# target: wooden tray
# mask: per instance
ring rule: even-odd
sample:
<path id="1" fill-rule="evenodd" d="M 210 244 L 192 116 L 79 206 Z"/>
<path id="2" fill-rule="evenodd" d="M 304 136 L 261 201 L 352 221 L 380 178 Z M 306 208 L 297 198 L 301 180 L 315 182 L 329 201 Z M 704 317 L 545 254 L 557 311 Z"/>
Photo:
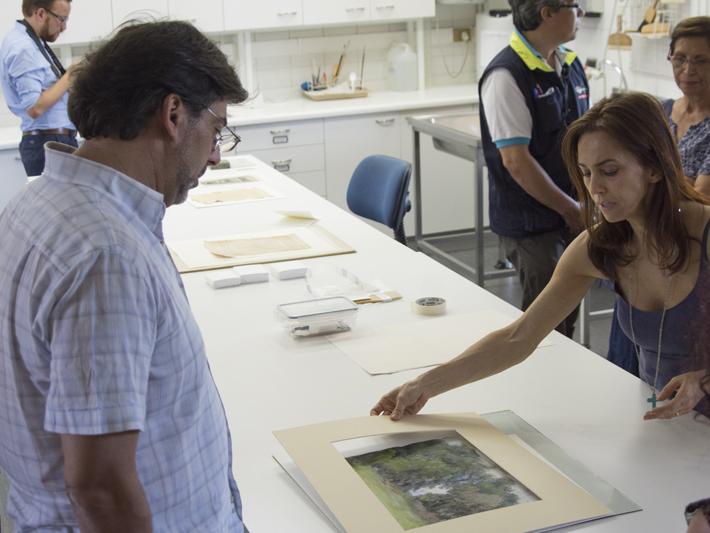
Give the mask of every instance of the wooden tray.
<path id="1" fill-rule="evenodd" d="M 355 98 L 366 97 L 368 96 L 368 89 L 359 89 L 354 91 L 336 92 L 332 92 L 326 88 L 325 90 L 315 91 L 310 91 L 302 90 L 302 94 L 311 100 L 318 101 Z"/>

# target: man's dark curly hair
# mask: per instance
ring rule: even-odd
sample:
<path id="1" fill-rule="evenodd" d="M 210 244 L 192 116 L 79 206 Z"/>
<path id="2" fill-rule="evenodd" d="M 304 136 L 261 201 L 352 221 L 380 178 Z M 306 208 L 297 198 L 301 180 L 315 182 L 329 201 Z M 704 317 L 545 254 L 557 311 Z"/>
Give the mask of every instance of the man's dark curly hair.
<path id="1" fill-rule="evenodd" d="M 84 59 L 77 68 L 69 98 L 68 109 L 70 118 L 85 139 L 101 137 L 129 140 L 136 138 L 169 94 L 178 94 L 195 116 L 218 99 L 231 103 L 243 102 L 248 96 L 233 68 L 216 45 L 189 23 L 176 21 L 159 21 L 124 25 L 115 35 Z"/>

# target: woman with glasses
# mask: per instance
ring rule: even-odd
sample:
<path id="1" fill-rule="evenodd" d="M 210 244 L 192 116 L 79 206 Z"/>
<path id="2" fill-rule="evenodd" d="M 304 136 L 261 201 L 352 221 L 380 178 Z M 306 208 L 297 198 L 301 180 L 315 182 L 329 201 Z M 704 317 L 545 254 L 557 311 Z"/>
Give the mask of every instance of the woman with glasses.
<path id="1" fill-rule="evenodd" d="M 684 173 L 698 191 L 710 197 L 710 17 L 706 16 L 687 18 L 675 26 L 672 33 L 668 58 L 672 66 L 674 78 L 683 96 L 675 101 L 669 100 L 664 103 L 664 109 L 668 116 L 672 132 L 679 147 Z"/>

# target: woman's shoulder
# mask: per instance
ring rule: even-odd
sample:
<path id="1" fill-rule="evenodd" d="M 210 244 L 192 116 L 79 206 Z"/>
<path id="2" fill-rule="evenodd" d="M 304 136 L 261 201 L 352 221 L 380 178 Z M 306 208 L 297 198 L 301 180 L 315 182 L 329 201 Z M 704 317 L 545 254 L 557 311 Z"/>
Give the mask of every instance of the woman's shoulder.
<path id="1" fill-rule="evenodd" d="M 590 235 L 589 230 L 585 230 L 578 235 L 567 248 L 564 255 L 567 256 L 567 266 L 577 274 L 602 279 L 606 279 L 606 277 L 594 264 L 590 255 Z"/>

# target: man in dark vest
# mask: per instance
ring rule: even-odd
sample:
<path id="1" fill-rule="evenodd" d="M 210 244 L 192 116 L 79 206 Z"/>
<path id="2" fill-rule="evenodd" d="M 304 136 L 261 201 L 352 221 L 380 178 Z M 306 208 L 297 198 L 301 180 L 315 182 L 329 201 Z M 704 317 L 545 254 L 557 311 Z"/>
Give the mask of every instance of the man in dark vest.
<path id="1" fill-rule="evenodd" d="M 490 63 L 483 72 L 479 84 L 481 131 L 486 162 L 489 172 L 491 229 L 500 236 L 506 253 L 518 272 L 523 290 L 522 309 L 526 309 L 547 284 L 562 253 L 571 240 L 582 228 L 579 207 L 560 152 L 561 140 L 568 126 L 589 108 L 588 86 L 583 68 L 575 53 L 561 45 L 575 38 L 579 22 L 584 13 L 577 3 L 570 3 L 566 0 L 510 0 L 515 28 L 508 45 Z M 556 328 L 571 338 L 577 310 Z"/>

